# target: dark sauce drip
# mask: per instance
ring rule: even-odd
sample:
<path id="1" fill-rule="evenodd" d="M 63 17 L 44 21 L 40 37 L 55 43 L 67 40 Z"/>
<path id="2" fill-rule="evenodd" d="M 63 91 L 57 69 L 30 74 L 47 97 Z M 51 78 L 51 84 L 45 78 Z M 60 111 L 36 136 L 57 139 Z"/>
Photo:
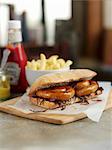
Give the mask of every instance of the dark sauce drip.
<path id="1" fill-rule="evenodd" d="M 100 102 L 103 100 L 97 99 L 97 100 L 93 100 L 93 101 Z"/>
<path id="2" fill-rule="evenodd" d="M 82 104 L 80 105 L 85 105 L 89 104 L 89 103 L 86 97 L 79 97 L 81 100 L 81 102 L 78 102 Z"/>
<path id="3" fill-rule="evenodd" d="M 78 82 L 79 81 L 72 81 L 74 82 L 70 82 L 69 85 L 70 86 L 73 88 L 75 88 L 75 87 Z"/>
<path id="4" fill-rule="evenodd" d="M 62 106 L 61 110 L 63 110 L 67 107 L 66 106 L 67 105 Z"/>
<path id="5" fill-rule="evenodd" d="M 103 100 L 98 100 L 100 99 L 96 100 L 96 101 L 101 102 Z"/>

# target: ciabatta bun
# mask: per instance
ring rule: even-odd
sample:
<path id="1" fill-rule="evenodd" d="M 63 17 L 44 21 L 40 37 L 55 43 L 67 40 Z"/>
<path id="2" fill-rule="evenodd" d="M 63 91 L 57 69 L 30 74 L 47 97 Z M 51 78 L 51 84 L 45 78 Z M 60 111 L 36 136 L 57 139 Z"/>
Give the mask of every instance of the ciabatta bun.
<path id="1" fill-rule="evenodd" d="M 74 97 L 67 101 L 66 101 L 63 103 L 63 101 L 60 100 L 60 102 L 62 102 L 62 103 L 59 104 L 57 100 L 57 102 L 53 101 L 55 102 L 51 101 L 48 101 L 44 99 L 40 98 L 36 98 L 30 97 L 30 99 L 31 103 L 40 107 L 47 109 L 51 109 L 62 108 L 60 107 L 65 106 L 73 104 L 76 102 L 79 102 L 80 100 L 81 99 L 77 99 Z"/>
<path id="2" fill-rule="evenodd" d="M 31 103 L 40 107 L 47 109 L 55 109 L 59 107 L 59 105 L 54 102 L 46 101 L 47 100 L 41 101 L 41 99 L 40 98 L 36 98 L 30 97 L 30 99 Z"/>
<path id="3" fill-rule="evenodd" d="M 29 95 L 31 95 L 36 91 L 40 89 L 45 88 L 56 85 L 59 85 L 64 83 L 76 81 L 81 80 L 92 79 L 95 75 L 96 77 L 97 73 L 91 70 L 87 69 L 75 69 L 71 70 L 62 72 L 55 73 L 44 75 L 40 77 L 34 82 L 29 91 Z"/>

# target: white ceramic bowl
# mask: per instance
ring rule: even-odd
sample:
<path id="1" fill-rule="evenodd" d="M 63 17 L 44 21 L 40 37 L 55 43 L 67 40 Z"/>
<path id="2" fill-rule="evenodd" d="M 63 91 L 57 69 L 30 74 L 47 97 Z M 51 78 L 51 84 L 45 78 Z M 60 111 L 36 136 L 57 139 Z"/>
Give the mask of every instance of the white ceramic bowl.
<path id="1" fill-rule="evenodd" d="M 68 66 L 67 68 L 63 68 L 58 70 L 35 70 L 27 69 L 26 67 L 25 71 L 26 69 L 26 78 L 29 85 L 33 85 L 31 84 L 34 83 L 35 80 L 39 77 L 46 74 L 59 72 L 66 71 L 70 69 Z"/>

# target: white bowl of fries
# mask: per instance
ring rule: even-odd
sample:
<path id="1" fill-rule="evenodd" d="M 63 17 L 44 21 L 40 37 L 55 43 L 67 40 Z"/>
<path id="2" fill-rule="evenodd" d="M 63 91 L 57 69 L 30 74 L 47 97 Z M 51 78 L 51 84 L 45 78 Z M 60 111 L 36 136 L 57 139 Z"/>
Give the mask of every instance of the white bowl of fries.
<path id="1" fill-rule="evenodd" d="M 63 71 L 69 70 L 70 68 L 70 64 L 71 66 L 72 62 L 71 60 L 67 60 L 65 63 L 65 60 L 61 58 L 57 58 L 59 57 L 58 55 L 54 55 L 50 57 L 49 56 L 48 60 L 44 54 L 40 54 L 40 59 L 36 60 L 28 61 L 26 67 L 26 77 L 29 85 L 32 85 L 33 81 L 34 83 L 36 79 L 41 76 L 49 73 L 53 73 Z"/>

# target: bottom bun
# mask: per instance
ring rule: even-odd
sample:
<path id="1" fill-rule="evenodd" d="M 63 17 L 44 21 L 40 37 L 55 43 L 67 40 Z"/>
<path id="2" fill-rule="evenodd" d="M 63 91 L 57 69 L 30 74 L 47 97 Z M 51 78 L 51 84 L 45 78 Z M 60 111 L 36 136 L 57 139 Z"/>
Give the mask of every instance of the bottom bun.
<path id="1" fill-rule="evenodd" d="M 31 103 L 40 107 L 47 109 L 55 109 L 59 107 L 59 104 L 57 104 L 54 102 L 47 101 L 40 98 L 36 98 L 30 97 L 30 99 Z"/>
<path id="2" fill-rule="evenodd" d="M 60 100 L 59 102 L 59 100 L 56 102 L 47 101 L 46 99 L 39 98 L 35 98 L 31 97 L 30 98 L 31 103 L 40 107 L 47 109 L 53 109 L 65 107 L 68 105 L 72 105 L 73 104 L 81 101 L 79 97 L 77 101 L 77 98 L 74 97 L 69 99 L 69 100 L 64 101 Z"/>

